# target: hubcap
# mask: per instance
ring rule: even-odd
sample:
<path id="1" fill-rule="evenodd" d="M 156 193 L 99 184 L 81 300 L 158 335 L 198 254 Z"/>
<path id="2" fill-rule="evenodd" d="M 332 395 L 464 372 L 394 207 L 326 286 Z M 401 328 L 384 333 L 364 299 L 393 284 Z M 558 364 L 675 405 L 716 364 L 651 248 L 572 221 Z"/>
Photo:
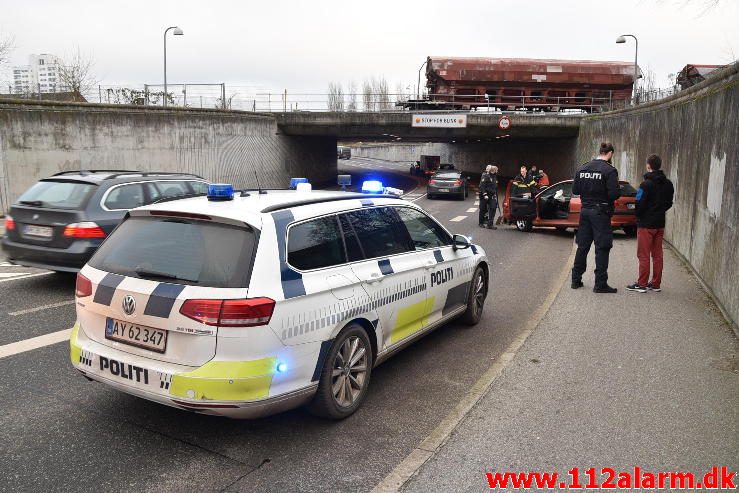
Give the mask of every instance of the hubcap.
<path id="1" fill-rule="evenodd" d="M 337 405 L 344 407 L 350 407 L 357 400 L 364 389 L 367 371 L 367 351 L 363 341 L 359 337 L 353 336 L 346 339 L 337 353 L 332 366 L 332 392 Z"/>
<path id="2" fill-rule="evenodd" d="M 525 229 L 525 221 L 521 220 L 517 220 L 516 224 L 518 228 L 518 229 L 522 230 Z"/>

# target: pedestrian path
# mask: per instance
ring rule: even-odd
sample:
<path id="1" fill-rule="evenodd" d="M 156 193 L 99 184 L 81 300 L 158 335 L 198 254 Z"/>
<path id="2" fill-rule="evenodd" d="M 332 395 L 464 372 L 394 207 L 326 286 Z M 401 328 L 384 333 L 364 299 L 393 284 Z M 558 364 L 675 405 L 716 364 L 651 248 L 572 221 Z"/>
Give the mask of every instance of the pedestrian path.
<path id="1" fill-rule="evenodd" d="M 582 483 L 586 468 L 595 467 L 601 482 L 600 468 L 610 467 L 617 471 L 632 471 L 636 465 L 643 471 L 691 471 L 700 476 L 715 466 L 739 470 L 739 380 L 738 343 L 735 335 L 694 276 L 671 250 L 666 250 L 662 292 L 634 293 L 624 289 L 637 275 L 636 240 L 618 236 L 611 254 L 610 284 L 620 289 L 617 294 L 593 294 L 593 257 L 591 252 L 583 289 L 571 290 L 568 277 L 548 312 L 479 402 L 464 418 L 442 446 L 430 450 L 431 457 L 413 471 L 405 471 L 404 491 L 481 491 L 489 487 L 485 473 L 556 471 L 567 481 L 570 469 L 579 467 Z M 507 327 L 489 327 L 490 331 L 505 331 Z M 419 447 L 417 456 L 427 457 Z"/>

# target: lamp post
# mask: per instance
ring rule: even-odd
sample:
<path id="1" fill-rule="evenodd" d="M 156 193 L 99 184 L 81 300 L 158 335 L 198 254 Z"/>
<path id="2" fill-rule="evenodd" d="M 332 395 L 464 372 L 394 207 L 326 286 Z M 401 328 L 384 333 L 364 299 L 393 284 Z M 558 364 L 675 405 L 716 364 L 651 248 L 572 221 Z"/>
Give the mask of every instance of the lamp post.
<path id="1" fill-rule="evenodd" d="M 636 36 L 629 34 L 620 35 L 616 40 L 616 43 L 619 44 L 626 43 L 625 37 L 632 37 L 635 41 L 635 51 L 634 74 L 634 84 L 633 95 L 635 100 L 637 93 L 637 88 L 639 75 L 638 74 L 638 40 Z"/>
<path id="2" fill-rule="evenodd" d="M 420 74 L 421 70 L 427 63 L 427 61 L 424 61 L 418 70 L 418 78 L 417 95 L 417 99 L 420 99 Z"/>
<path id="3" fill-rule="evenodd" d="M 168 31 L 174 30 L 173 35 L 183 35 L 184 33 L 182 29 L 176 26 L 172 26 L 167 28 L 164 32 L 164 87 L 163 106 L 167 107 L 167 95 L 168 97 L 167 88 L 167 51 L 166 36 Z"/>

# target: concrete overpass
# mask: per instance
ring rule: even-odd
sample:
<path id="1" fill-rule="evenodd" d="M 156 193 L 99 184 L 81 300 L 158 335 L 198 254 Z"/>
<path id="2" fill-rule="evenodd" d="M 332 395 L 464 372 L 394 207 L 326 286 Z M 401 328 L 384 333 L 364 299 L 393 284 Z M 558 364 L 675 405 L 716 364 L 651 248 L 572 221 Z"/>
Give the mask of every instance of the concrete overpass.
<path id="1" fill-rule="evenodd" d="M 421 128 L 412 126 L 413 115 L 423 113 L 393 112 L 364 113 L 360 112 L 288 112 L 275 114 L 279 133 L 290 136 L 331 137 L 341 141 L 394 141 L 398 140 L 414 142 L 464 142 L 491 141 L 496 137 L 506 136 L 511 138 L 542 139 L 577 138 L 582 114 L 565 115 L 535 114 L 506 114 L 512 123 L 509 129 L 501 130 L 498 125 L 501 115 L 490 113 L 466 113 L 466 128 Z"/>

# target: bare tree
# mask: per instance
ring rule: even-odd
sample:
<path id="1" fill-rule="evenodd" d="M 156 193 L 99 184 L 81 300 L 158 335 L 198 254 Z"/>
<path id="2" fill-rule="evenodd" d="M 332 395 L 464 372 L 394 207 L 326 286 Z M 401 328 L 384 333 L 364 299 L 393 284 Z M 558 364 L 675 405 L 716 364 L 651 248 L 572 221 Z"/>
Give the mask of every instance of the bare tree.
<path id="1" fill-rule="evenodd" d="M 376 104 L 375 105 L 376 110 L 386 110 L 392 107 L 391 106 L 388 83 L 384 77 L 372 78 L 372 87 Z"/>
<path id="2" fill-rule="evenodd" d="M 353 80 L 348 87 L 348 96 L 349 98 L 347 110 L 350 111 L 357 111 L 358 107 L 357 98 L 357 86 Z"/>
<path id="3" fill-rule="evenodd" d="M 336 112 L 344 111 L 344 96 L 343 89 L 341 83 L 337 83 L 331 82 L 328 87 L 328 110 Z"/>
<path id="4" fill-rule="evenodd" d="M 364 108 L 365 111 L 375 111 L 375 104 L 373 96 L 373 86 L 371 80 L 365 80 L 362 87 L 362 96 Z"/>
<path id="5" fill-rule="evenodd" d="M 4 38 L 0 38 L 0 66 L 4 65 L 9 60 L 10 54 L 13 50 L 14 46 L 14 39 L 10 36 Z"/>
<path id="6" fill-rule="evenodd" d="M 78 47 L 76 52 L 66 57 L 59 66 L 59 77 L 61 85 L 63 89 L 72 93 L 75 100 L 83 102 L 85 94 L 89 94 L 92 90 L 99 82 L 93 74 L 94 61 L 91 56 L 83 55 Z"/>

